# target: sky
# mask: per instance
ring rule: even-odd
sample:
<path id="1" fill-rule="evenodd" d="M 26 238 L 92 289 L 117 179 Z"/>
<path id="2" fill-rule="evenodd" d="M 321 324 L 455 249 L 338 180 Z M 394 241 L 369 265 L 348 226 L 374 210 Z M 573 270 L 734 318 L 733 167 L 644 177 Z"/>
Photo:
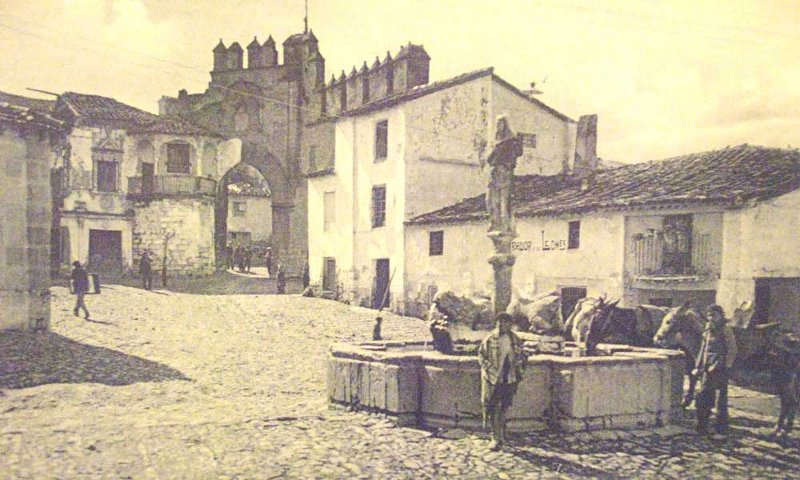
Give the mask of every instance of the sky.
<path id="1" fill-rule="evenodd" d="M 795 0 L 724 1 L 666 0 L 371 0 L 308 0 L 309 20 L 326 61 L 326 77 L 384 56 L 409 42 L 423 44 L 431 58 L 431 82 L 492 65 L 498 75 L 524 90 L 534 80 L 543 102 L 575 119 L 584 114 L 598 113 L 598 154 L 605 159 L 624 162 L 651 160 L 746 143 L 779 147 L 800 146 L 800 3 Z M 279 47 L 290 34 L 302 32 L 305 0 L 0 0 L 0 91 L 46 98 L 25 89 L 33 88 L 54 92 L 72 91 L 110 96 L 148 111 L 157 112 L 157 100 L 164 95 L 175 96 L 180 88 L 195 94 L 206 90 L 213 58 L 211 51 L 222 37 L 226 45 L 237 40 L 244 48 L 256 35 L 262 43 L 271 33 Z"/>

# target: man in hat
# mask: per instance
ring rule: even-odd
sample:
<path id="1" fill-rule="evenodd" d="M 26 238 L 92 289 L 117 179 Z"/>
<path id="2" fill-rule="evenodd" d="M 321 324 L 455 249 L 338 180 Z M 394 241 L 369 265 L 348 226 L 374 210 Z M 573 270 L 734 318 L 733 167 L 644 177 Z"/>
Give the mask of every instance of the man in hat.
<path id="1" fill-rule="evenodd" d="M 732 367 L 737 353 L 737 348 L 732 329 L 726 325 L 726 320 L 723 309 L 718 305 L 710 305 L 706 311 L 707 323 L 703 336 L 701 347 L 697 357 L 695 373 L 700 382 L 701 388 L 696 398 L 697 416 L 697 431 L 702 435 L 707 434 L 710 415 L 715 403 L 717 408 L 716 414 L 715 433 L 719 436 L 727 435 L 728 425 L 728 383 L 729 371 Z"/>
<path id="2" fill-rule="evenodd" d="M 89 289 L 89 282 L 87 273 L 78 260 L 73 263 L 73 269 L 70 277 L 73 287 L 74 294 L 76 295 L 76 304 L 73 311 L 75 316 L 79 316 L 79 310 L 83 309 L 86 319 L 90 319 L 90 314 L 85 303 L 85 296 Z"/>
<path id="3" fill-rule="evenodd" d="M 481 369 L 483 418 L 484 428 L 490 423 L 492 437 L 492 450 L 499 450 L 507 441 L 505 419 L 506 410 L 510 407 L 527 360 L 522 350 L 522 342 L 511 330 L 513 319 L 509 314 L 502 312 L 495 317 L 496 326 L 479 346 L 478 359 Z"/>
<path id="4" fill-rule="evenodd" d="M 139 265 L 139 271 L 142 277 L 143 283 L 143 288 L 147 290 L 152 290 L 152 263 L 146 250 L 142 255 Z"/>

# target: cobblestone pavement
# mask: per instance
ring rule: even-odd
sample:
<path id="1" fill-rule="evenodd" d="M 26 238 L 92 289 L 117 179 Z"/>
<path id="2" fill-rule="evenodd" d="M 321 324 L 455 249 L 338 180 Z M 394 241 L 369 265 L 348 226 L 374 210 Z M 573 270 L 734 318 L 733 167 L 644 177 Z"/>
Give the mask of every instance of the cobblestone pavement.
<path id="1" fill-rule="evenodd" d="M 363 341 L 371 335 L 375 312 L 322 300 L 296 296 L 244 295 L 215 296 L 152 292 L 121 286 L 110 286 L 100 295 L 88 296 L 93 321 L 73 317 L 70 295 L 61 287 L 53 288 L 52 332 L 45 334 L 0 333 L 0 478 L 63 478 L 168 479 L 279 478 L 499 478 L 800 478 L 797 434 L 781 445 L 763 435 L 774 420 L 770 397 L 745 390 L 733 389 L 733 430 L 729 439 L 720 442 L 698 437 L 691 432 L 691 421 L 654 431 L 604 432 L 563 436 L 551 433 L 513 437 L 514 446 L 503 452 L 490 452 L 484 436 L 456 430 L 426 431 L 395 427 L 381 416 L 328 410 L 325 397 L 326 353 L 331 341 Z M 384 336 L 395 340 L 428 338 L 425 322 L 384 314 Z"/>

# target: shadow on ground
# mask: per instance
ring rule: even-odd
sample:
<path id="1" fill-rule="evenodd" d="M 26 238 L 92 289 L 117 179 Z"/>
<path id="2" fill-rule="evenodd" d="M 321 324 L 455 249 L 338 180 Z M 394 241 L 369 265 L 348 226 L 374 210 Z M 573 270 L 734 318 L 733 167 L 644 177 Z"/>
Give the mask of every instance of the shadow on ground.
<path id="1" fill-rule="evenodd" d="M 0 333 L 0 389 L 19 389 L 54 383 L 98 383 L 115 386 L 144 382 L 159 382 L 173 380 L 191 380 L 177 370 L 159 363 L 106 348 L 84 344 L 51 332 L 27 332 L 5 331 Z"/>

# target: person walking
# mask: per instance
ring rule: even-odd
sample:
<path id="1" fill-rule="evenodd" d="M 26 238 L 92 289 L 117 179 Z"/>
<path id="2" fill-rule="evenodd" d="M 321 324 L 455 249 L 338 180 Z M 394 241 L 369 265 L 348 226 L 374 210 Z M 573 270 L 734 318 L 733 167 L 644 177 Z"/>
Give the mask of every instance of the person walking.
<path id="1" fill-rule="evenodd" d="M 89 282 L 87 273 L 78 260 L 73 263 L 73 269 L 70 277 L 73 287 L 74 294 L 76 295 L 76 304 L 73 312 L 75 316 L 79 316 L 79 310 L 83 309 L 86 319 L 90 319 L 90 314 L 85 303 L 85 296 L 89 290 Z"/>
<path id="2" fill-rule="evenodd" d="M 147 251 L 142 254 L 139 265 L 139 272 L 142 277 L 143 283 L 143 288 L 147 290 L 152 290 L 152 263 Z"/>
<path id="3" fill-rule="evenodd" d="M 244 249 L 244 270 L 249 273 L 250 273 L 251 269 L 252 257 L 252 248 L 250 245 L 246 245 Z"/>
<path id="4" fill-rule="evenodd" d="M 502 312 L 495 316 L 496 327 L 482 342 L 478 351 L 478 360 L 481 367 L 481 395 L 483 410 L 483 423 L 485 429 L 488 423 L 491 429 L 492 439 L 491 450 L 499 450 L 507 443 L 506 432 L 506 411 L 511 405 L 523 372 L 527 359 L 522 350 L 522 342 L 511 330 L 513 319 L 509 314 Z"/>
<path id="5" fill-rule="evenodd" d="M 286 279 L 285 274 L 281 265 L 277 265 L 277 294 L 286 294 Z"/>
<path id="6" fill-rule="evenodd" d="M 273 262 L 272 251 L 271 247 L 267 247 L 265 255 L 265 260 L 269 276 L 271 277 L 273 272 Z"/>
<path id="7" fill-rule="evenodd" d="M 234 267 L 234 250 L 231 242 L 228 242 L 225 251 L 226 255 L 227 269 L 231 271 Z"/>
<path id="8" fill-rule="evenodd" d="M 701 347 L 696 360 L 696 367 L 693 373 L 700 382 L 701 388 L 696 398 L 697 414 L 697 430 L 700 435 L 708 435 L 708 425 L 712 409 L 716 403 L 715 436 L 723 436 L 727 434 L 729 418 L 728 409 L 728 387 L 729 371 L 732 367 L 737 353 L 737 348 L 732 329 L 727 325 L 723 309 L 718 305 L 710 305 L 706 311 L 707 324 L 703 336 Z"/>

